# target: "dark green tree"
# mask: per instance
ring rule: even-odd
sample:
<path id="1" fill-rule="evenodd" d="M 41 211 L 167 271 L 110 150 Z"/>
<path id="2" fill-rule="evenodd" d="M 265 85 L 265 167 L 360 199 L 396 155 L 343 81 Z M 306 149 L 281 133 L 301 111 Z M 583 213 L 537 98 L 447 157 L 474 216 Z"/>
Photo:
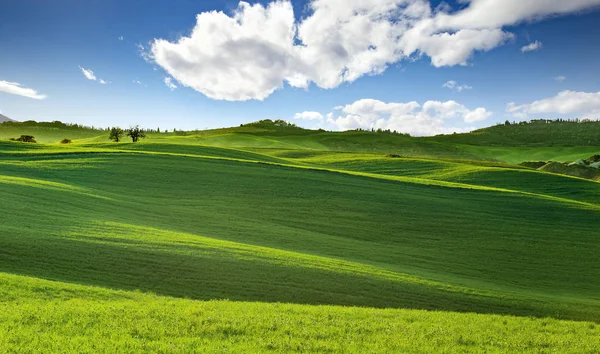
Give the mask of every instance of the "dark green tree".
<path id="1" fill-rule="evenodd" d="M 122 129 L 118 127 L 114 127 L 110 129 L 110 132 L 109 139 L 115 141 L 115 142 L 119 142 L 121 139 L 124 133 L 123 129 Z"/>
<path id="2" fill-rule="evenodd" d="M 127 130 L 127 136 L 131 137 L 133 143 L 134 141 L 134 143 L 138 141 L 139 141 L 140 138 L 144 138 L 146 137 L 144 132 L 142 128 L 139 127 L 139 125 L 135 125 L 137 126 L 133 126 L 128 129 Z"/>
<path id="3" fill-rule="evenodd" d="M 13 140 L 15 141 L 17 141 L 29 143 L 35 143 L 37 142 L 34 137 L 35 136 L 26 135 L 22 135 L 18 138 Z M 12 140 L 14 139 L 10 139 Z"/>

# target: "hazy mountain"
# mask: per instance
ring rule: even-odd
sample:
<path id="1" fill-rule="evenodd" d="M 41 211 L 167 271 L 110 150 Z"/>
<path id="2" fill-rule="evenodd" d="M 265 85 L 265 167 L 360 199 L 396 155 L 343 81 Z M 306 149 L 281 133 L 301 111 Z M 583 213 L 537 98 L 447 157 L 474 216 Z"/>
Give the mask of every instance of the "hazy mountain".
<path id="1" fill-rule="evenodd" d="M 9 118 L 1 114 L 0 115 L 0 123 L 2 123 L 8 121 L 16 121 L 14 120 Z"/>

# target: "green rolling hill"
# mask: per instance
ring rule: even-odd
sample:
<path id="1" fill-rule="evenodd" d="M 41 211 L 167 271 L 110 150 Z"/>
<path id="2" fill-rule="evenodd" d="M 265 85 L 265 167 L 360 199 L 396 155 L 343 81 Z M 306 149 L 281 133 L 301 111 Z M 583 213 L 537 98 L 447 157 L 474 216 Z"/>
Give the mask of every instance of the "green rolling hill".
<path id="1" fill-rule="evenodd" d="M 600 283 L 598 218 L 600 214 L 600 183 L 531 169 L 515 164 L 527 160 L 585 158 L 599 151 L 597 145 L 551 145 L 519 147 L 515 143 L 479 145 L 466 135 L 415 138 L 391 133 L 314 131 L 262 122 L 240 127 L 210 131 L 166 133 L 151 133 L 140 143 L 110 143 L 106 131 L 67 126 L 0 124 L 0 137 L 5 139 L 23 134 L 34 135 L 40 144 L 0 141 L 0 334 L 0 348 L 6 351 L 120 352 L 124 351 L 345 352 L 460 352 L 482 350 L 489 352 L 600 352 Z M 57 144 L 63 138 L 73 139 L 73 144 Z"/>

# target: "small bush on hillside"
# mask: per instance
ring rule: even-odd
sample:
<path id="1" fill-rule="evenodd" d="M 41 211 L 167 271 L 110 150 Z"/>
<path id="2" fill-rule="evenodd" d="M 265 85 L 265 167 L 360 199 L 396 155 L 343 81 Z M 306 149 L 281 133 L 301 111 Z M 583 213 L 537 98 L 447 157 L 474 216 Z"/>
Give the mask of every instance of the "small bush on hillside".
<path id="1" fill-rule="evenodd" d="M 37 143 L 37 142 L 34 137 L 35 136 L 26 135 L 22 135 L 18 138 L 17 139 L 13 138 L 9 139 L 12 141 L 16 141 L 30 143 Z"/>
<path id="2" fill-rule="evenodd" d="M 386 157 L 391 158 L 399 158 L 403 157 L 401 155 L 393 154 L 387 154 Z"/>
<path id="3" fill-rule="evenodd" d="M 61 140 L 60 143 L 63 144 L 69 144 L 73 141 L 71 139 L 65 138 Z"/>

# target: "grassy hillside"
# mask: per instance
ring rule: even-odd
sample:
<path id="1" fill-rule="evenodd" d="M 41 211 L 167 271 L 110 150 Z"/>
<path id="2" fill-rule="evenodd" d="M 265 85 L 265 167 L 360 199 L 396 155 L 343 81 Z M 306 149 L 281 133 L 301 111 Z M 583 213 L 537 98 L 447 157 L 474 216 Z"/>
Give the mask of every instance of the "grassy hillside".
<path id="1" fill-rule="evenodd" d="M 80 140 L 94 138 L 101 136 L 108 136 L 108 132 L 103 130 L 76 125 L 68 125 L 59 121 L 51 122 L 42 122 L 28 121 L 24 122 L 8 121 L 4 122 L 0 121 L 0 141 L 7 140 L 11 138 L 17 138 L 22 135 L 31 135 L 35 137 L 38 142 L 45 143 L 56 143 L 65 138 Z"/>
<path id="2" fill-rule="evenodd" d="M 85 335 L 103 351 L 138 349 L 176 351 L 204 346 L 210 351 L 333 351 L 356 352 L 378 347 L 380 352 L 407 351 L 424 352 L 443 349 L 450 352 L 467 350 L 576 352 L 600 350 L 595 340 L 600 314 L 597 219 L 600 215 L 600 183 L 547 173 L 502 162 L 466 157 L 458 153 L 442 157 L 397 157 L 376 142 L 385 140 L 407 150 L 422 140 L 394 134 L 309 132 L 289 126 L 274 133 L 258 125 L 220 131 L 151 135 L 141 143 L 108 143 L 102 135 L 65 144 L 0 142 L 0 304 L 10 311 L 0 311 L 0 330 L 18 333 L 0 344 L 0 349 L 55 351 L 59 342 L 78 352 L 86 348 Z M 379 146 L 377 151 L 332 151 L 333 141 L 360 146 Z M 455 146 L 430 141 L 420 147 L 429 152 L 454 150 Z M 25 341 L 42 326 L 50 327 L 38 341 Z M 117 315 L 123 324 L 110 327 Z M 70 335 L 78 339 L 66 344 Z"/>
<path id="3" fill-rule="evenodd" d="M 580 146 L 600 146 L 600 122 L 587 120 L 579 121 L 551 120 L 534 120 L 529 122 L 525 122 L 502 124 L 469 132 L 471 133 L 437 136 L 429 139 L 441 142 L 485 146 L 495 146 L 542 147 L 561 146 L 565 147 Z"/>
<path id="4" fill-rule="evenodd" d="M 269 121 L 262 121 L 237 127 L 203 131 L 182 131 L 163 133 L 149 132 L 146 142 L 195 146 L 199 145 L 259 151 L 276 149 L 311 151 L 351 152 L 400 155 L 406 157 L 421 157 L 478 160 L 495 160 L 517 164 L 521 162 L 537 160 L 566 162 L 585 158 L 600 152 L 600 122 L 556 122 L 536 121 L 524 124 L 499 125 L 465 134 L 456 134 L 422 138 L 392 133 L 363 131 L 329 132 L 321 130 L 315 131 Z M 0 125 L 0 140 L 15 138 L 23 134 L 35 136 L 38 141 L 44 143 L 57 143 L 65 137 L 81 143 L 109 143 L 107 131 L 60 123 L 10 122 Z"/>
<path id="5" fill-rule="evenodd" d="M 202 352 L 207 353 L 238 352 L 251 353 L 280 352 L 415 353 L 446 352 L 529 353 L 549 352 L 572 353 L 592 353 L 600 350 L 600 326 L 594 323 L 569 321 L 412 310 L 350 308 L 335 306 L 315 306 L 219 301 L 204 302 L 46 281 L 37 279 L 0 273 L 0 333 L 8 334 L 0 336 L 0 348 L 7 352 L 99 352 L 104 353 L 127 352 Z"/>

